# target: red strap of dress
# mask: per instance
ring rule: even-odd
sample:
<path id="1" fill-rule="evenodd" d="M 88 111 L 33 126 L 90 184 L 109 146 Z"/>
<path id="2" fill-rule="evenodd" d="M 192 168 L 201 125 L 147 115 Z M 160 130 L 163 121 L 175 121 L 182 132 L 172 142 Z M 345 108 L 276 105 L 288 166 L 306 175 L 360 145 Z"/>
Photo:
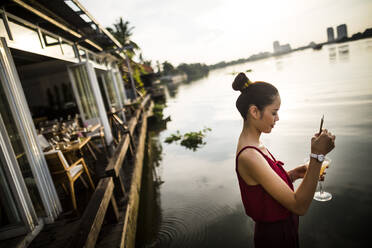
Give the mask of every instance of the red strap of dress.
<path id="1" fill-rule="evenodd" d="M 274 157 L 267 148 L 266 149 L 271 156 L 274 162 L 275 161 L 276 163 L 276 159 Z M 280 162 L 283 164 L 285 163 Z"/>
<path id="2" fill-rule="evenodd" d="M 273 159 L 273 160 L 275 164 L 285 175 L 288 181 L 288 183 L 291 189 L 293 190 L 293 187 L 292 182 L 288 174 L 284 169 L 283 167 L 284 163 L 282 161 L 276 160 L 273 156 L 269 151 L 268 148 L 267 150 Z M 252 148 L 258 151 L 266 160 L 267 156 L 266 154 L 265 154 L 260 150 L 256 147 L 254 146 L 244 146 L 239 152 L 236 157 L 236 170 L 238 173 L 239 176 L 238 167 L 238 158 L 239 156 L 245 149 Z"/>

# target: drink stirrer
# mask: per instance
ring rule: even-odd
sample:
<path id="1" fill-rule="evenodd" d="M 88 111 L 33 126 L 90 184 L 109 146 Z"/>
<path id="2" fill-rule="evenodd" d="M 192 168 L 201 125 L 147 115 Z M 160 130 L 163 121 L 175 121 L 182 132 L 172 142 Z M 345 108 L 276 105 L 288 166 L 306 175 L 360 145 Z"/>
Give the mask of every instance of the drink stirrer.
<path id="1" fill-rule="evenodd" d="M 321 119 L 320 127 L 318 135 L 320 135 L 322 131 L 323 124 L 324 120 L 324 113 Z"/>

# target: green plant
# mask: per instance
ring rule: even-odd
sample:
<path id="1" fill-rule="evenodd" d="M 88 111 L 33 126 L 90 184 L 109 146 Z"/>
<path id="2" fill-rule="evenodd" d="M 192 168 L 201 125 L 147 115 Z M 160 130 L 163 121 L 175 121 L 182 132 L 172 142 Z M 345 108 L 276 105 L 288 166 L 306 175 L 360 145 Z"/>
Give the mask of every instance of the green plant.
<path id="1" fill-rule="evenodd" d="M 173 134 L 165 139 L 165 142 L 169 144 L 173 142 L 177 142 L 177 141 L 181 140 L 180 145 L 192 150 L 195 151 L 202 146 L 206 144 L 205 140 L 204 142 L 205 135 L 207 132 L 213 130 L 210 128 L 205 128 L 200 131 L 194 132 L 190 132 L 186 133 L 183 135 L 177 130 L 176 134 Z"/>
<path id="2" fill-rule="evenodd" d="M 160 104 L 156 103 L 153 108 L 153 113 L 157 121 L 162 121 L 163 119 L 163 109 L 165 108 L 165 104 Z"/>
<path id="3" fill-rule="evenodd" d="M 165 142 L 169 144 L 179 140 L 183 137 L 182 136 L 178 130 L 177 130 L 176 134 L 172 134 L 165 139 Z"/>

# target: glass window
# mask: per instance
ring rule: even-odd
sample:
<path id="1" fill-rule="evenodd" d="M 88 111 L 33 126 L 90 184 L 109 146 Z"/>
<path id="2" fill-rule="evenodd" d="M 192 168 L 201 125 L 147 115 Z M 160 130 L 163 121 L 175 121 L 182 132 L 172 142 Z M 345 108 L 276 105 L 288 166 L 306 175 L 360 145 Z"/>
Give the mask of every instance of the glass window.
<path id="1" fill-rule="evenodd" d="M 7 227 L 7 226 L 19 224 L 21 223 L 21 219 L 16 206 L 14 198 L 11 192 L 7 178 L 4 171 L 5 165 L 5 160 L 4 162 L 1 156 L 0 161 L 0 230 Z M 3 153 L 3 152 L 0 146 L 0 152 Z"/>
<path id="2" fill-rule="evenodd" d="M 125 104 L 127 98 L 126 95 L 123 81 L 119 72 L 114 72 L 115 77 L 119 92 L 121 98 L 122 104 Z"/>
<path id="3" fill-rule="evenodd" d="M 76 58 L 73 47 L 69 44 L 65 43 L 67 42 L 62 42 L 62 47 L 64 55 L 65 56 L 70 59 L 74 59 Z"/>
<path id="4" fill-rule="evenodd" d="M 34 51 L 39 51 L 42 49 L 39 37 L 37 31 L 21 25 L 16 23 L 12 21 L 9 21 L 9 25 L 13 38 L 14 42 L 16 43 L 18 47 L 22 47 L 23 50 Z"/>
<path id="5" fill-rule="evenodd" d="M 43 34 L 45 43 L 45 48 L 44 48 L 47 52 L 48 54 L 52 54 L 55 56 L 62 56 L 62 53 L 61 46 L 58 39 L 54 37 L 50 36 L 46 34 Z"/>
<path id="6" fill-rule="evenodd" d="M 88 77 L 87 71 L 85 67 L 83 66 L 73 66 L 75 67 L 71 67 L 71 69 L 74 79 L 79 96 L 83 113 L 85 118 L 83 118 L 87 120 L 89 119 L 98 118 L 98 110 L 91 86 Z"/>
<path id="7" fill-rule="evenodd" d="M 115 108 L 117 111 L 120 107 L 120 104 L 119 97 L 116 92 L 114 82 L 110 72 L 104 72 L 104 80 L 106 85 L 111 108 Z"/>
<path id="8" fill-rule="evenodd" d="M 95 62 L 94 55 L 93 54 L 88 52 L 88 56 L 89 60 Z"/>
<path id="9" fill-rule="evenodd" d="M 10 111 L 10 107 L 5 94 L 3 87 L 3 83 L 1 81 L 0 90 L 0 114 L 2 118 L 6 128 L 7 133 L 9 138 L 19 166 L 23 176 L 25 182 L 35 210 L 38 216 L 45 216 L 45 212 L 39 192 L 28 160 L 21 140 L 20 135 L 13 117 Z"/>
<path id="10" fill-rule="evenodd" d="M 85 50 L 79 49 L 79 54 L 80 56 L 82 61 L 86 60 L 86 54 Z"/>

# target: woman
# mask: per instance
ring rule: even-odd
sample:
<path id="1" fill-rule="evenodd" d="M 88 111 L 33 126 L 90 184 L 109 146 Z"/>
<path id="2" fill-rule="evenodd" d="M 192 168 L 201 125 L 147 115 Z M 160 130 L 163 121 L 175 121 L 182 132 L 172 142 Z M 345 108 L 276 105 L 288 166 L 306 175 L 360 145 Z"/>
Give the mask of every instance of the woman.
<path id="1" fill-rule="evenodd" d="M 281 101 L 278 91 L 273 85 L 265 82 L 250 82 L 244 73 L 239 73 L 232 84 L 234 90 L 240 90 L 241 94 L 236 101 L 237 108 L 244 119 L 243 129 L 238 142 L 236 160 L 236 169 L 243 203 L 247 215 L 251 217 L 255 222 L 254 242 L 256 247 L 299 247 L 298 230 L 299 215 L 304 215 L 309 207 L 313 197 L 319 177 L 321 162 L 325 155 L 331 151 L 334 147 L 335 136 L 325 129 L 319 134 L 315 134 L 311 141 L 311 153 L 309 165 L 303 165 L 287 172 L 282 167 L 283 163 L 275 159 L 268 150 L 260 141 L 261 132 L 270 133 L 275 124 L 279 119 L 278 113 Z M 299 178 L 303 178 L 301 185 L 294 192 L 292 182 Z"/>

